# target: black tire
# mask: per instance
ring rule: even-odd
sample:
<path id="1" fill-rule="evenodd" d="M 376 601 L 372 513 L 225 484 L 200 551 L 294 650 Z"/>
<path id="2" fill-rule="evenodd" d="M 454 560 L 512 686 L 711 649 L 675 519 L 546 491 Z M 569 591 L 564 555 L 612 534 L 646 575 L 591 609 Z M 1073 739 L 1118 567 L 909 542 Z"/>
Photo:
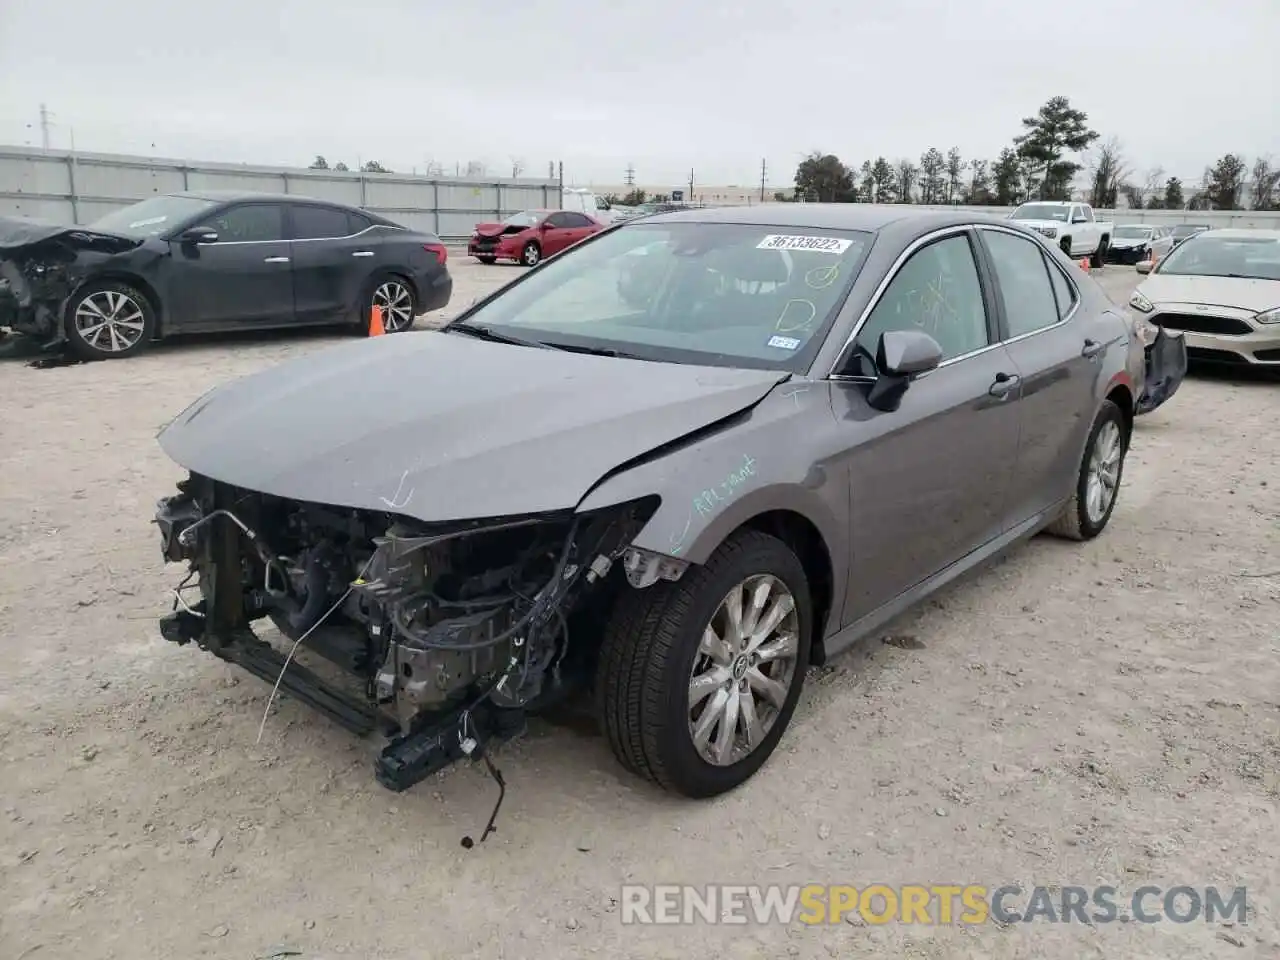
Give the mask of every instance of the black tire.
<path id="1" fill-rule="evenodd" d="M 1065 255 L 1069 258 L 1071 257 L 1071 237 L 1064 237 L 1060 242 L 1060 248 Z"/>
<path id="2" fill-rule="evenodd" d="M 149 345 L 156 332 L 156 311 L 150 300 L 135 287 L 119 280 L 88 283 L 75 293 L 67 305 L 64 317 L 64 333 L 69 351 L 78 359 L 87 360 L 122 359 L 139 353 Z M 105 322 L 95 326 L 95 321 L 100 314 Z"/>
<path id="3" fill-rule="evenodd" d="M 1094 253 L 1090 256 L 1090 269 L 1101 269 L 1105 264 L 1105 259 L 1108 247 L 1107 239 L 1103 238 L 1099 243 L 1097 248 Z"/>
<path id="4" fill-rule="evenodd" d="M 531 240 L 526 243 L 522 249 L 520 262 L 524 265 L 530 267 L 536 266 L 540 261 L 542 257 L 542 252 L 539 244 L 535 241 Z"/>
<path id="5" fill-rule="evenodd" d="M 496 256 L 481 256 L 477 255 L 476 258 L 481 264 L 490 265 L 496 263 Z"/>
<path id="6" fill-rule="evenodd" d="M 795 711 L 809 660 L 813 612 L 808 583 L 801 563 L 784 542 L 756 530 L 743 530 L 724 542 L 703 566 L 692 565 L 678 582 L 661 581 L 641 590 L 624 587 L 606 626 L 596 677 L 596 701 L 605 734 L 617 759 L 629 770 L 673 792 L 694 798 L 713 797 L 736 787 L 752 776 L 773 753 Z M 689 683 L 704 631 L 731 590 L 753 576 L 771 576 L 782 582 L 794 600 L 799 644 L 787 694 L 770 727 L 757 746 L 736 762 L 724 765 L 712 764 L 697 751 L 690 728 Z"/>
<path id="7" fill-rule="evenodd" d="M 1123 477 L 1123 469 L 1130 442 L 1130 427 L 1118 406 L 1110 400 L 1105 400 L 1093 423 L 1078 471 L 1073 495 L 1063 512 L 1047 529 L 1049 534 L 1077 541 L 1088 541 L 1099 535 L 1106 527 L 1118 501 Z M 1099 436 L 1109 424 L 1114 424 L 1118 431 L 1119 445 L 1119 458 L 1115 468 L 1115 486 L 1110 501 L 1100 516 L 1092 516 L 1088 504 L 1089 486 L 1092 461 Z"/>
<path id="8" fill-rule="evenodd" d="M 361 301 L 363 314 L 359 327 L 366 336 L 369 331 L 372 307 L 378 305 L 383 307 L 383 324 L 385 333 L 398 333 L 411 329 L 419 311 L 418 297 L 412 284 L 402 276 L 391 274 L 383 274 L 373 278 L 367 285 Z M 407 304 L 408 318 L 402 316 Z"/>

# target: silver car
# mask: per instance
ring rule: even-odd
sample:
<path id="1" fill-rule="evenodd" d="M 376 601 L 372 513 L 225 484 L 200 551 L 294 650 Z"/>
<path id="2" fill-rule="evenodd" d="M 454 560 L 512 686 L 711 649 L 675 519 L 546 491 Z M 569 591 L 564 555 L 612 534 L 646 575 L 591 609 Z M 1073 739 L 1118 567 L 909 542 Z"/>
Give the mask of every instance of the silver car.
<path id="1" fill-rule="evenodd" d="M 1172 228 L 1149 224 L 1138 224 L 1121 224 L 1116 226 L 1107 253 L 1107 262 L 1135 264 L 1144 260 L 1159 259 L 1166 255 L 1173 247 Z"/>

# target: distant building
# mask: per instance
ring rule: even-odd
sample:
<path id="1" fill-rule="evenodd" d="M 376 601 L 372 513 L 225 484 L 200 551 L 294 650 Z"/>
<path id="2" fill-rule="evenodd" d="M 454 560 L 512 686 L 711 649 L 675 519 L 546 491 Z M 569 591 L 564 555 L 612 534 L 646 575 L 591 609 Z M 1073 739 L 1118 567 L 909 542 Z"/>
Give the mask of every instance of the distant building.
<path id="1" fill-rule="evenodd" d="M 599 196 L 615 195 L 619 198 L 636 189 L 644 191 L 648 198 L 669 197 L 676 191 L 682 192 L 681 200 L 688 203 L 700 203 L 722 205 L 751 205 L 760 203 L 760 188 L 758 184 L 753 187 L 732 185 L 722 186 L 695 184 L 693 197 L 689 195 L 688 182 L 681 184 L 660 184 L 638 183 L 632 186 L 624 184 L 587 184 Z M 766 187 L 765 202 L 772 202 L 774 192 L 784 188 Z"/>

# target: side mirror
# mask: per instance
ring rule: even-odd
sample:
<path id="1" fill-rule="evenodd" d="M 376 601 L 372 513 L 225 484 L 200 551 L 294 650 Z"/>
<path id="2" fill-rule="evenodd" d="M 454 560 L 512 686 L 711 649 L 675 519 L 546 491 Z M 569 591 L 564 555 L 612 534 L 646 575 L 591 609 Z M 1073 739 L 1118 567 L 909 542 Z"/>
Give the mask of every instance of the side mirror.
<path id="1" fill-rule="evenodd" d="M 546 220 L 544 220 L 539 223 L 538 228 L 541 231 L 545 231 L 552 228 L 552 225 Z"/>
<path id="2" fill-rule="evenodd" d="M 921 331 L 899 330 L 883 332 L 878 343 L 876 360 L 878 375 L 868 394 L 867 401 L 873 407 L 888 413 L 898 409 L 902 397 L 912 380 L 938 367 L 943 357 L 942 348 L 933 337 Z"/>
<path id="3" fill-rule="evenodd" d="M 1150 259 L 1144 261 L 1140 261 L 1135 264 L 1135 268 L 1138 273 L 1143 275 L 1150 274 L 1153 268 L 1153 263 Z"/>
<path id="4" fill-rule="evenodd" d="M 1072 224 L 1088 223 L 1087 218 L 1082 216 L 1077 216 L 1071 220 Z"/>
<path id="5" fill-rule="evenodd" d="M 217 242 L 219 236 L 216 230 L 210 227 L 204 226 L 196 226 L 188 229 L 182 233 L 179 239 L 184 243 L 191 244 L 204 244 Z"/>

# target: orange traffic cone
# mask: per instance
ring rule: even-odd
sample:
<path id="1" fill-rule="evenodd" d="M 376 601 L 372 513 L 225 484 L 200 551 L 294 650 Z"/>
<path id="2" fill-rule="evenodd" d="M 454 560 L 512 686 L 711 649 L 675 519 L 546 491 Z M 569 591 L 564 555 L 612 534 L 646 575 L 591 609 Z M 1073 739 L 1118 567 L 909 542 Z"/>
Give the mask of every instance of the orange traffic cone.
<path id="1" fill-rule="evenodd" d="M 371 314 L 368 332 L 368 336 L 373 337 L 380 336 L 386 333 L 383 322 L 383 312 L 381 306 L 375 304 L 371 309 Z"/>
<path id="2" fill-rule="evenodd" d="M 1089 259 L 1087 257 L 1079 259 L 1079 263 L 1080 269 L 1088 274 L 1090 268 L 1089 265 Z"/>

